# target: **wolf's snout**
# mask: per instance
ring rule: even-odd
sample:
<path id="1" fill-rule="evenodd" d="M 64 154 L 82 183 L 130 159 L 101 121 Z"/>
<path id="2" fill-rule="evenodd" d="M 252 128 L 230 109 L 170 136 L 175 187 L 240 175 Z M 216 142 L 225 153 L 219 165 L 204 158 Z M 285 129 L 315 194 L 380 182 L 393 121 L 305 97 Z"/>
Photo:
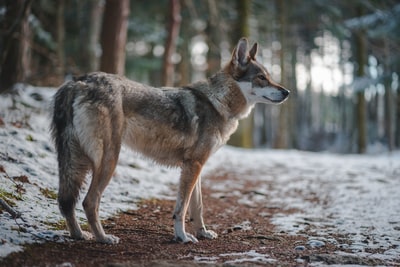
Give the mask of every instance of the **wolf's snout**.
<path id="1" fill-rule="evenodd" d="M 289 90 L 283 88 L 282 90 L 282 94 L 286 97 L 289 96 L 290 92 Z"/>

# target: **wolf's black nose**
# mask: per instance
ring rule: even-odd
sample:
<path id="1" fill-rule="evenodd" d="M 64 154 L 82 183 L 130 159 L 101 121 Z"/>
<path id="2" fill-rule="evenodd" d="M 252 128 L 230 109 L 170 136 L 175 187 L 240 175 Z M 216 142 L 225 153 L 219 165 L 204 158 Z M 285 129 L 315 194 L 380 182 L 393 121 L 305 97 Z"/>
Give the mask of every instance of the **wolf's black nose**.
<path id="1" fill-rule="evenodd" d="M 290 91 L 286 89 L 283 88 L 282 93 L 285 97 L 289 95 L 290 93 Z"/>

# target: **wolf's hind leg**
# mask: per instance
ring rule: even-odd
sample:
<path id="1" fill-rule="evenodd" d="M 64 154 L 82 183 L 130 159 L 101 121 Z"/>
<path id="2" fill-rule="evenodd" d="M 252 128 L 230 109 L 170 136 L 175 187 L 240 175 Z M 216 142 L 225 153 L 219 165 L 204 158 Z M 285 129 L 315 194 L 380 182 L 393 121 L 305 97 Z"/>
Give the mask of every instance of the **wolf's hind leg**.
<path id="1" fill-rule="evenodd" d="M 79 192 L 88 170 L 90 168 L 89 161 L 81 156 L 81 152 L 75 152 L 73 148 L 70 153 L 65 154 L 59 153 L 59 178 L 60 176 L 59 184 L 58 201 L 60 210 L 63 216 L 65 217 L 67 226 L 71 237 L 75 239 L 91 239 L 91 233 L 83 232 L 76 218 L 75 211 L 76 202 L 79 196 Z"/>
<path id="2" fill-rule="evenodd" d="M 196 184 L 192 193 L 190 202 L 189 211 L 190 219 L 192 222 L 198 238 L 201 238 L 214 239 L 218 237 L 217 233 L 211 230 L 207 230 L 203 219 L 203 207 L 201 187 L 201 178 L 200 176 Z"/>
<path id="3" fill-rule="evenodd" d="M 83 202 L 84 209 L 92 232 L 94 234 L 96 241 L 103 243 L 110 244 L 115 244 L 119 242 L 119 238 L 115 236 L 111 235 L 106 235 L 100 221 L 99 216 L 99 208 L 101 197 L 111 178 L 116 166 L 120 149 L 120 145 L 116 145 L 116 147 L 112 148 L 105 148 L 101 163 L 98 167 L 94 169 L 93 173 L 93 177 L 87 194 Z"/>

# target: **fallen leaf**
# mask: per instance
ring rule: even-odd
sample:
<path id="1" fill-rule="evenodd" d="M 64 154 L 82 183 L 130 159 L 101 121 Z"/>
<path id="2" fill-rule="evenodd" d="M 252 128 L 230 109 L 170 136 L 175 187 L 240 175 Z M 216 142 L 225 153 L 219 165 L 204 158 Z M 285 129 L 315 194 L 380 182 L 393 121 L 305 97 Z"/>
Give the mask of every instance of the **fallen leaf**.
<path id="1" fill-rule="evenodd" d="M 20 176 L 16 176 L 12 177 L 13 180 L 19 182 L 25 183 L 29 183 L 30 185 L 30 182 L 27 176 L 26 175 L 22 175 Z"/>

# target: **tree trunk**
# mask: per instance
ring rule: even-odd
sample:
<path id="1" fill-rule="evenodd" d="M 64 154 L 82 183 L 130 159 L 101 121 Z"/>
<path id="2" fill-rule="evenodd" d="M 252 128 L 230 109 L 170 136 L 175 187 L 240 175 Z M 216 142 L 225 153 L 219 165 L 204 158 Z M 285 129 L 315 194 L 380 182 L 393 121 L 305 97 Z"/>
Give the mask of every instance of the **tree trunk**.
<path id="1" fill-rule="evenodd" d="M 209 48 L 207 55 L 207 71 L 206 76 L 209 77 L 219 71 L 221 67 L 221 49 L 220 51 L 221 34 L 222 34 L 220 26 L 219 26 L 221 22 L 219 18 L 219 12 L 217 4 L 219 4 L 214 0 L 207 0 L 208 5 L 209 15 L 210 19 L 208 21 L 207 30 L 206 28 L 207 34 L 207 44 Z"/>
<path id="2" fill-rule="evenodd" d="M 397 148 L 400 148 L 400 87 L 398 87 L 397 90 L 396 107 L 396 115 L 395 119 L 396 121 L 395 126 L 396 124 L 395 135 L 395 144 Z"/>
<path id="3" fill-rule="evenodd" d="M 385 83 L 384 81 L 385 91 L 385 95 L 384 99 L 385 105 L 384 114 L 385 114 L 384 118 L 385 132 L 385 138 L 387 141 L 387 143 L 389 151 L 390 151 L 394 150 L 395 146 L 395 140 L 393 132 L 393 118 L 392 114 L 393 106 L 393 95 L 391 86 L 389 78 L 385 77 Z"/>
<path id="4" fill-rule="evenodd" d="M 4 35 L 0 49 L 1 53 L 0 64 L 0 93 L 12 88 L 15 83 L 26 81 L 25 80 L 29 74 L 30 57 L 28 44 L 31 37 L 28 20 L 29 13 L 30 15 L 31 0 L 7 0 L 5 3 L 5 14 L 1 28 Z"/>
<path id="5" fill-rule="evenodd" d="M 102 53 L 100 69 L 101 71 L 123 75 L 125 72 L 125 48 L 127 36 L 128 22 L 130 4 L 129 0 L 106 0 L 105 8 L 102 27 L 101 38 Z"/>
<path id="6" fill-rule="evenodd" d="M 395 146 L 394 130 L 393 126 L 394 122 L 393 117 L 393 95 L 391 85 L 391 77 L 389 76 L 392 72 L 391 73 L 390 60 L 390 54 L 388 42 L 385 40 L 383 40 L 384 44 L 384 73 L 388 73 L 384 77 L 385 96 L 384 99 L 385 105 L 384 114 L 385 136 L 387 140 L 389 152 L 390 151 L 394 150 Z"/>
<path id="7" fill-rule="evenodd" d="M 290 71 L 291 75 L 290 82 L 286 79 L 283 84 L 291 91 L 290 95 L 290 99 L 284 103 L 288 106 L 289 112 L 288 111 L 287 126 L 289 147 L 297 149 L 299 148 L 299 137 L 298 133 L 301 126 L 300 121 L 301 121 L 301 117 L 298 111 L 298 105 L 295 104 L 299 102 L 299 99 L 297 89 L 296 62 L 297 64 L 297 47 L 296 42 L 293 38 L 290 42 L 291 62 Z"/>
<path id="8" fill-rule="evenodd" d="M 175 84 L 182 86 L 189 84 L 192 80 L 191 77 L 192 71 L 191 60 L 191 56 L 189 46 L 190 48 L 190 42 L 192 35 L 191 29 L 188 27 L 182 27 L 180 33 L 182 41 L 178 47 L 178 50 L 181 56 L 181 60 L 177 67 L 180 75 L 179 77 L 179 81 L 175 81 Z M 181 24 L 184 25 L 188 25 L 191 23 L 193 16 L 188 12 L 183 11 L 182 14 L 183 14 Z M 185 9 L 189 11 L 191 7 L 192 9 L 191 3 L 186 2 L 182 2 L 183 4 L 182 9 Z"/>
<path id="9" fill-rule="evenodd" d="M 57 17 L 56 15 L 57 22 L 56 20 L 57 28 L 57 37 L 56 35 L 57 43 L 57 47 L 56 49 L 58 62 L 57 75 L 61 78 L 63 79 L 65 72 L 65 58 L 64 47 L 65 33 L 64 14 L 65 6 L 65 2 L 64 0 L 61 0 L 57 1 Z"/>
<path id="10" fill-rule="evenodd" d="M 181 9 L 179 0 L 169 0 L 169 8 L 168 19 L 169 21 L 167 25 L 167 36 L 165 44 L 165 50 L 163 62 L 162 80 L 164 86 L 173 86 L 175 81 L 174 76 L 175 72 L 174 71 L 174 64 L 172 58 L 176 50 L 177 45 L 177 41 L 179 34 L 181 20 L 180 9 Z"/>
<path id="11" fill-rule="evenodd" d="M 366 152 L 367 135 L 366 130 L 366 103 L 365 99 L 364 92 L 357 92 L 356 95 L 357 103 L 356 107 L 357 125 L 358 144 L 357 148 L 357 152 L 361 154 Z"/>
<path id="12" fill-rule="evenodd" d="M 247 148 L 251 148 L 254 146 L 253 143 L 254 115 L 254 111 L 252 111 L 250 115 L 246 118 L 240 121 L 237 131 L 233 134 L 228 142 L 229 145 L 237 146 Z M 233 40 L 232 41 L 236 44 L 241 37 L 249 37 L 250 33 L 249 19 L 251 12 L 251 0 L 236 0 L 236 7 L 238 14 L 238 22 L 235 30 L 234 28 L 232 36 Z"/>
<path id="13" fill-rule="evenodd" d="M 98 53 L 99 39 L 101 28 L 102 17 L 104 9 L 104 5 L 101 0 L 90 0 L 91 8 L 90 17 L 91 15 L 89 30 L 88 56 L 89 58 L 89 71 L 94 71 L 98 69 L 99 65 L 99 58 Z"/>
<path id="14" fill-rule="evenodd" d="M 348 99 L 346 95 L 346 91 L 347 87 L 343 85 L 339 88 L 338 100 L 339 116 L 338 130 L 338 134 L 336 138 L 339 143 L 338 150 L 337 152 L 346 153 L 351 152 L 351 147 L 349 138 L 351 131 L 351 127 L 348 126 L 352 125 L 352 117 L 349 113 L 349 103 Z M 349 60 L 345 54 L 343 45 L 343 41 L 340 41 L 340 69 L 343 74 L 346 74 L 345 63 Z"/>
<path id="15" fill-rule="evenodd" d="M 367 146 L 367 130 L 366 123 L 367 125 L 366 114 L 366 102 L 364 94 L 364 89 L 359 89 L 356 93 L 356 100 L 357 98 L 356 107 L 357 129 L 358 140 L 357 143 L 357 152 L 361 154 L 366 152 Z M 356 33 L 356 61 L 358 65 L 358 69 L 356 73 L 356 78 L 360 79 L 365 76 L 366 53 L 366 49 L 365 34 L 361 29 L 360 31 Z M 358 15 L 360 18 L 363 14 L 362 8 L 360 6 L 358 9 Z"/>
<path id="16" fill-rule="evenodd" d="M 281 0 L 277 0 L 278 14 L 280 26 L 280 32 L 279 30 L 280 37 L 280 41 L 279 39 L 281 45 L 280 54 L 281 79 L 280 84 L 286 84 L 286 68 L 285 59 L 286 55 L 285 55 L 284 51 L 286 51 L 286 42 L 287 20 L 286 5 L 285 1 Z M 288 123 L 287 118 L 288 118 L 289 110 L 288 102 L 285 104 L 280 106 L 278 125 L 275 143 L 274 147 L 280 149 L 288 147 L 288 143 L 289 133 L 287 127 Z"/>

